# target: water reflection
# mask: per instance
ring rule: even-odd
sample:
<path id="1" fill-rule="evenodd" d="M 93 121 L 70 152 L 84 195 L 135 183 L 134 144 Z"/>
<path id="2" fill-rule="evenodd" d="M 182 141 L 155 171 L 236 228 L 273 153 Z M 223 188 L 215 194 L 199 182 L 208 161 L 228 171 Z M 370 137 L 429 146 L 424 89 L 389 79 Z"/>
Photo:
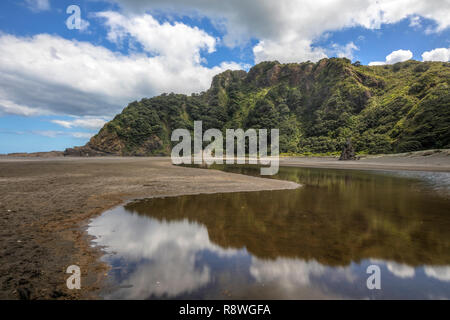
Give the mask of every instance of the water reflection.
<path id="1" fill-rule="evenodd" d="M 117 288 L 104 294 L 105 298 L 145 299 L 188 298 L 196 299 L 247 298 L 273 299 L 282 298 L 450 298 L 450 233 L 449 198 L 431 191 L 426 181 L 389 174 L 319 169 L 281 168 L 279 178 L 297 181 L 305 185 L 297 190 L 185 196 L 134 202 L 107 212 L 92 222 L 89 232 L 98 237 L 96 242 L 112 253 L 104 258 L 113 266 L 112 279 Z M 382 291 L 371 291 L 366 288 L 366 267 L 371 264 L 378 264 L 382 271 Z M 244 170 L 246 174 L 252 174 L 254 168 L 227 168 L 227 170 Z M 438 185 L 442 176 L 434 174 L 434 185 Z"/>

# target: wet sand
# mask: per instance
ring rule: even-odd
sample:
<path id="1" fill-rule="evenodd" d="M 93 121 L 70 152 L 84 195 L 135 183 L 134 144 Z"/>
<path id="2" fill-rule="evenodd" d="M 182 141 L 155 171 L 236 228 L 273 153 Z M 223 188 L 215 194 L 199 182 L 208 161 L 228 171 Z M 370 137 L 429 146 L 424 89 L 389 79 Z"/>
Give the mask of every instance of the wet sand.
<path id="1" fill-rule="evenodd" d="M 84 231 L 89 219 L 107 209 L 131 199 L 189 194 L 248 191 L 298 188 L 297 183 L 258 178 L 216 171 L 172 166 L 169 158 L 61 158 L 50 159 L 28 158 L 22 159 L 0 158 L 0 295 L 0 299 L 16 299 L 20 298 L 41 299 L 95 299 L 103 277 L 108 272 L 107 267 L 99 261 L 101 252 L 90 247 L 90 242 Z M 67 290 L 66 279 L 70 276 L 64 272 L 71 265 L 79 265 L 82 273 L 82 290 Z"/>
<path id="2" fill-rule="evenodd" d="M 0 299 L 95 299 L 108 269 L 99 259 L 101 252 L 91 247 L 85 229 L 89 220 L 107 209 L 132 199 L 190 194 L 269 190 L 297 188 L 297 184 L 291 182 L 259 178 L 216 171 L 172 166 L 169 158 L 31 158 L 0 157 L 0 285 Z M 365 158 L 358 161 L 341 162 L 334 158 L 282 158 L 280 165 L 330 168 L 392 170 L 450 171 L 450 156 L 448 151 L 441 151 Z M 80 265 L 82 273 L 82 290 L 76 291 L 68 290 L 65 283 L 68 276 L 65 271 L 69 265 Z"/>

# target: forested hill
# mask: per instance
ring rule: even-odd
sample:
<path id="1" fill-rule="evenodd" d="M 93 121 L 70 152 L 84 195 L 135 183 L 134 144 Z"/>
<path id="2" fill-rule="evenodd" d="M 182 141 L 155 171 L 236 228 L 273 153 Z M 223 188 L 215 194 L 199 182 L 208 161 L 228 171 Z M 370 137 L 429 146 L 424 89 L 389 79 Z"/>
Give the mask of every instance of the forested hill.
<path id="1" fill-rule="evenodd" d="M 357 151 L 372 153 L 403 152 L 434 148 L 450 148 L 450 63 L 408 61 L 386 66 L 364 66 L 357 63 L 352 64 L 348 59 L 333 58 L 323 59 L 316 63 L 284 64 L 277 62 L 262 62 L 248 71 L 226 71 L 214 77 L 211 87 L 208 91 L 189 96 L 178 94 L 166 94 L 130 103 L 123 111 L 107 124 L 84 147 L 66 150 L 66 154 L 79 155 L 108 154 L 136 156 L 170 154 L 171 144 L 170 139 L 172 130 L 179 128 L 193 129 L 193 120 L 203 120 L 203 130 L 210 128 L 244 128 L 280 128 L 280 151 L 284 153 L 325 153 L 339 151 L 347 138 L 351 137 Z"/>

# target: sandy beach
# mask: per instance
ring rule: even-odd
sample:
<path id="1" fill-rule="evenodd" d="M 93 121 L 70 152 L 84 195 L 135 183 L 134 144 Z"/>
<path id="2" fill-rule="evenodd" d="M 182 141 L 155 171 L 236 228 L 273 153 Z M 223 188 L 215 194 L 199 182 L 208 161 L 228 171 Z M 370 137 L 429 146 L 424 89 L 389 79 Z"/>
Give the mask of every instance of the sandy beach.
<path id="1" fill-rule="evenodd" d="M 28 158 L 0 157 L 0 238 L 1 280 L 0 299 L 95 299 L 108 268 L 99 259 L 101 252 L 91 247 L 84 229 L 91 218 L 112 207 L 132 199 L 190 194 L 288 189 L 300 187 L 292 182 L 246 176 L 212 170 L 206 170 L 172 166 L 169 158 L 66 158 L 62 157 L 48 158 Z M 348 169 L 450 171 L 450 156 L 448 150 L 437 152 L 426 152 L 389 156 L 368 157 L 357 161 L 340 162 L 335 158 L 282 158 L 280 165 Z M 82 269 L 82 291 L 71 291 L 66 288 L 66 267 L 76 264 Z"/>

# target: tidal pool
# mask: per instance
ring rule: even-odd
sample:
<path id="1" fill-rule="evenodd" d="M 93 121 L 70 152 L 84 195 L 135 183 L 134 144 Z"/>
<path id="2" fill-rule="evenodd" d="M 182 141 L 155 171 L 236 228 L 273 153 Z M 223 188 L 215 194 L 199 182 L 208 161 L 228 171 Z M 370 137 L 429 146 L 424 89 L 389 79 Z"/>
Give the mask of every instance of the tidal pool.
<path id="1" fill-rule="evenodd" d="M 96 237 L 93 244 L 103 246 L 106 252 L 103 258 L 112 268 L 108 277 L 109 285 L 101 295 L 107 299 L 364 299 L 450 299 L 450 173 L 360 171 L 282 167 L 277 178 L 300 182 L 304 187 L 294 190 L 196 195 L 150 199 L 133 202 L 106 212 L 91 222 L 87 232 Z M 366 272 L 369 265 L 378 265 L 381 271 L 381 290 L 368 290 L 366 283 L 369 276 Z M 260 169 L 250 166 L 227 166 L 219 169 L 247 174 L 258 175 Z"/>

